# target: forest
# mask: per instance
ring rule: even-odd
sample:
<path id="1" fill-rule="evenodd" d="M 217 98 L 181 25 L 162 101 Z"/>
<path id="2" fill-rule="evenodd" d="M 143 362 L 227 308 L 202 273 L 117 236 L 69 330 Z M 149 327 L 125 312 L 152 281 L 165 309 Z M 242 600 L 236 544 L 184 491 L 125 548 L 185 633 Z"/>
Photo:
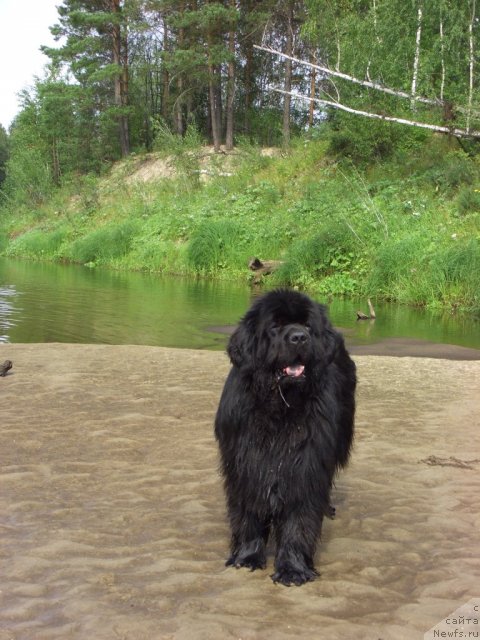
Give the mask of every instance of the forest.
<path id="1" fill-rule="evenodd" d="M 58 7 L 58 22 L 51 27 L 59 46 L 43 49 L 50 61 L 44 75 L 22 93 L 19 112 L 8 133 L 0 127 L 0 249 L 4 254 L 164 272 L 228 277 L 238 274 L 252 252 L 266 259 L 280 259 L 284 265 L 275 276 L 280 282 L 336 294 L 368 293 L 408 303 L 479 311 L 480 214 L 478 45 L 480 27 L 475 0 L 338 0 L 64 0 Z M 167 156 L 175 166 L 176 176 L 169 185 L 127 186 L 124 177 L 151 154 Z M 207 182 L 199 180 L 201 156 L 207 146 L 212 149 L 215 176 Z M 230 155 L 238 159 L 233 171 L 223 166 Z M 80 243 L 101 248 L 81 254 Z M 148 245 L 154 259 L 139 250 Z M 263 148 L 279 151 L 266 157 Z M 112 173 L 115 162 L 124 169 Z M 104 240 L 89 237 L 104 232 Z"/>

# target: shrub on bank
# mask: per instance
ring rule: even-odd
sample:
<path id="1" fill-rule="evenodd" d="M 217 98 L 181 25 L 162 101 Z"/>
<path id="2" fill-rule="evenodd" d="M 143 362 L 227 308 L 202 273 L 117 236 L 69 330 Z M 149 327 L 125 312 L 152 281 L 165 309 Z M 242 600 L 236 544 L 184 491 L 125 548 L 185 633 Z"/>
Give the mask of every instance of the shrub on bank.
<path id="1" fill-rule="evenodd" d="M 134 237 L 140 226 L 134 221 L 127 220 L 123 222 L 109 225 L 91 232 L 66 246 L 63 253 L 64 257 L 74 262 L 82 264 L 107 264 L 111 260 L 126 255 L 130 248 Z"/>
<path id="2" fill-rule="evenodd" d="M 67 236 L 67 230 L 65 226 L 61 226 L 51 230 L 45 229 L 42 230 L 34 229 L 18 236 L 6 247 L 6 255 L 13 257 L 27 257 L 31 259 L 39 259 L 52 258 Z"/>
<path id="3" fill-rule="evenodd" d="M 246 257 L 243 249 L 242 234 L 242 228 L 238 223 L 228 220 L 206 220 L 199 225 L 192 235 L 187 250 L 187 260 L 192 269 L 203 274 L 213 274 L 228 267 L 233 268 L 240 268 L 246 264 Z"/>

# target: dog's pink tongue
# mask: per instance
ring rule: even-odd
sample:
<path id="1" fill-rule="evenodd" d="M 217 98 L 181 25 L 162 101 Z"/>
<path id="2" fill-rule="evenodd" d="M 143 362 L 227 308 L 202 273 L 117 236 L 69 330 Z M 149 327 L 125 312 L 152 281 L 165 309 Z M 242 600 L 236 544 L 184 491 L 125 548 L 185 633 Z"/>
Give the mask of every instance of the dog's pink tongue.
<path id="1" fill-rule="evenodd" d="M 303 372 L 305 368 L 303 365 L 296 365 L 292 366 L 287 366 L 284 370 L 285 373 L 289 376 L 295 377 L 299 377 Z"/>

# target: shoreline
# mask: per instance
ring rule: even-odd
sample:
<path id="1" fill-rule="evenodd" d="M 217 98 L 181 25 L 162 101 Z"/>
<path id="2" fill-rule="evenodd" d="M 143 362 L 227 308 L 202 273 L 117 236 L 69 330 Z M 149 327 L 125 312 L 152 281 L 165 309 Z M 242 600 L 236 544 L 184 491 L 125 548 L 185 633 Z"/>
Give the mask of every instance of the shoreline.
<path id="1" fill-rule="evenodd" d="M 480 360 L 480 349 L 445 343 L 437 343 L 414 338 L 396 337 L 387 338 L 370 343 L 362 344 L 352 342 L 348 331 L 341 328 L 335 327 L 339 332 L 343 334 L 348 351 L 353 355 L 376 356 L 411 357 L 430 358 L 452 360 Z M 230 336 L 236 328 L 232 325 L 206 327 L 209 332 Z"/>

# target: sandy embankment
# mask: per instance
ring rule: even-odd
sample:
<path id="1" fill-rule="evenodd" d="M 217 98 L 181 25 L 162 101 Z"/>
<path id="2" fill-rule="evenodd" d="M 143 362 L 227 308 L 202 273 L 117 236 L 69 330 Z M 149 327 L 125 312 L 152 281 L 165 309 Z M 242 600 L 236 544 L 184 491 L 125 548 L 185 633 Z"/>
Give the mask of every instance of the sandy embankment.
<path id="1" fill-rule="evenodd" d="M 0 345 L 0 360 L 14 360 L 12 374 L 0 379 L 1 424 L 0 431 L 0 639 L 154 640 L 305 639 L 414 639 L 471 598 L 480 596 L 480 472 L 480 362 L 358 356 L 359 387 L 356 447 L 349 468 L 339 477 L 334 495 L 338 518 L 326 522 L 317 561 L 322 577 L 305 587 L 288 589 L 270 582 L 271 556 L 267 571 L 251 573 L 223 568 L 229 539 L 211 424 L 228 363 L 221 353 L 142 347 L 67 345 Z"/>

